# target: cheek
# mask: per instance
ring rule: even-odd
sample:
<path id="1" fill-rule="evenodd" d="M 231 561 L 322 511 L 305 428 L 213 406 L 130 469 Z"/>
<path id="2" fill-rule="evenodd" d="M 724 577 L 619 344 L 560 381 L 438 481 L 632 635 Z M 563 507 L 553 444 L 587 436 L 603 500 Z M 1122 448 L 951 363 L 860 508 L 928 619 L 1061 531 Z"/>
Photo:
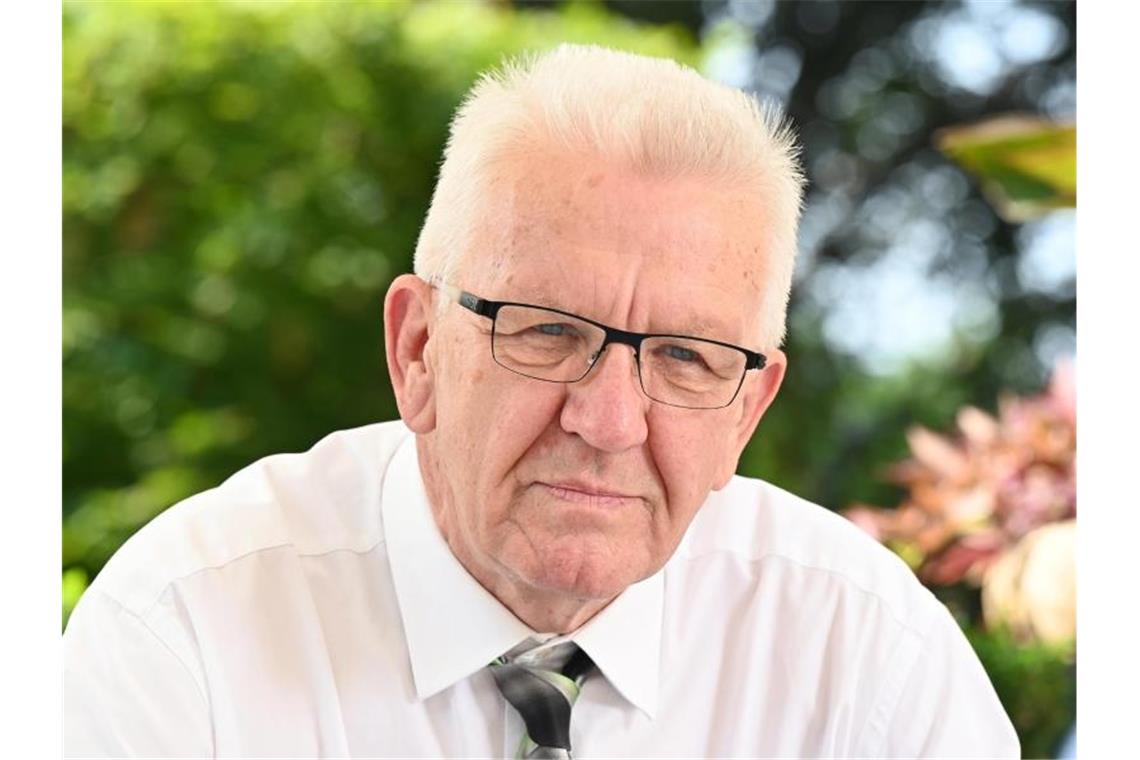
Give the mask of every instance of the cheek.
<path id="1" fill-rule="evenodd" d="M 565 390 L 562 386 L 530 380 L 501 369 L 497 372 L 490 370 L 488 380 L 494 380 L 494 390 L 484 397 L 485 409 L 482 416 L 485 421 L 487 434 L 483 443 L 488 449 L 487 456 L 494 457 L 494 475 L 498 479 L 510 474 L 523 458 L 530 456 L 538 456 L 550 437 L 551 429 L 557 426 Z"/>
<path id="2" fill-rule="evenodd" d="M 448 323 L 449 330 L 441 327 L 434 353 L 435 363 L 434 378 L 441 434 L 462 445 L 466 452 L 476 445 L 486 425 L 484 418 L 497 406 L 494 364 L 490 355 L 489 338 L 481 333 L 468 330 L 464 331 Z"/>
<path id="3" fill-rule="evenodd" d="M 683 410 L 661 410 L 665 413 L 651 421 L 649 442 L 652 456 L 665 488 L 669 506 L 670 520 L 688 520 L 705 499 L 714 484 L 726 454 L 729 441 L 723 421 L 714 416 L 707 419 L 695 420 L 679 416 L 696 413 Z"/>
<path id="4" fill-rule="evenodd" d="M 454 374 L 441 389 L 441 403 L 446 410 L 439 428 L 441 450 L 450 451 L 450 459 L 442 462 L 457 498 L 466 503 L 468 525 L 489 528 L 509 518 L 510 501 L 518 485 L 515 474 L 518 463 L 542 442 L 545 433 L 558 418 L 560 386 L 540 383 L 515 375 L 496 366 L 472 367 Z"/>

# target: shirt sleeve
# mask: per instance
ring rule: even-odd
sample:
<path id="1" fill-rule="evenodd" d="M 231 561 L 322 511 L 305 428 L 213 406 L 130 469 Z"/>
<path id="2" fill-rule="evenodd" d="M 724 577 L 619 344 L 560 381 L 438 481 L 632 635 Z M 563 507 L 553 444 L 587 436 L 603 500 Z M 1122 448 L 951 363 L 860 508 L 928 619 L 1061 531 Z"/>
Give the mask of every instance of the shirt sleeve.
<path id="1" fill-rule="evenodd" d="M 89 588 L 73 612 L 63 638 L 64 662 L 64 757 L 213 757 L 213 740 L 208 703 L 198 678 L 186 663 L 143 619 L 100 591 Z"/>
<path id="2" fill-rule="evenodd" d="M 898 758 L 1020 758 L 1020 747 L 1018 737 L 982 665 L 952 616 L 940 603 L 933 624 L 912 660 L 909 672 L 901 681 L 901 688 L 888 698 L 893 704 L 878 748 L 869 748 L 874 756 Z"/>

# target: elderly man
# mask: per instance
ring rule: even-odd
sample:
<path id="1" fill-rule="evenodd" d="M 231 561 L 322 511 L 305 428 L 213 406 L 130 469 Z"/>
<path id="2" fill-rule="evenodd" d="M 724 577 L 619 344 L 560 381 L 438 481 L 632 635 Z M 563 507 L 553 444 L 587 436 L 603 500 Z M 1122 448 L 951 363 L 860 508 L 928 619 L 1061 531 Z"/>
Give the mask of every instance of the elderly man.
<path id="1" fill-rule="evenodd" d="M 787 362 L 781 350 L 802 185 L 789 130 L 745 96 L 672 63 L 588 47 L 566 47 L 483 78 L 460 109 L 416 255 L 416 274 L 396 278 L 384 303 L 387 360 L 402 420 L 333 434 L 304 454 L 269 457 L 164 513 L 125 545 L 87 591 L 66 632 L 66 751 L 72 755 L 509 757 L 513 756 L 1016 757 L 1019 744 L 986 676 L 951 617 L 897 559 L 840 518 L 761 481 L 733 476 L 739 456 L 781 384 Z"/>

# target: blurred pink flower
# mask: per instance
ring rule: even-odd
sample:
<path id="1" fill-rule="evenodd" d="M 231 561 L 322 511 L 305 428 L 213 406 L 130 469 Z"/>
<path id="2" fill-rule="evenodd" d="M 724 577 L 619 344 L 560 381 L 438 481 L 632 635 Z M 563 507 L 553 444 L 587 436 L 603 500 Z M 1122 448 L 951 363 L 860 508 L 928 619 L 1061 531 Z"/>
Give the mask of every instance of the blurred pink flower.
<path id="1" fill-rule="evenodd" d="M 1027 399 L 1006 395 L 999 400 L 997 417 L 973 407 L 963 407 L 956 416 L 957 432 L 951 437 L 917 426 L 906 433 L 911 457 L 888 468 L 887 479 L 907 488 L 908 494 L 895 509 L 885 509 L 863 504 L 853 505 L 845 514 L 872 536 L 900 551 L 925 582 L 945 586 L 963 581 L 979 587 L 987 568 L 1028 534 L 1043 525 L 1073 518 L 1076 511 L 1075 464 L 1075 377 L 1072 362 L 1059 363 L 1045 393 Z"/>

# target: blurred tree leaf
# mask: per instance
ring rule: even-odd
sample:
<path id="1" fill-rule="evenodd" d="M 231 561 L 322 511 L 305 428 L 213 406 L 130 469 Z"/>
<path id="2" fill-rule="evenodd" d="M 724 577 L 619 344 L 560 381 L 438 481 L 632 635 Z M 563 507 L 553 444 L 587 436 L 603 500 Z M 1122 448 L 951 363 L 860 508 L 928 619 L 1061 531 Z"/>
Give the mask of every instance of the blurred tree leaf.
<path id="1" fill-rule="evenodd" d="M 934 135 L 938 147 L 978 179 L 984 193 L 1006 221 L 1019 222 L 1038 217 L 1054 209 L 1076 207 L 1076 126 L 1058 124 L 1034 117 L 1019 115 L 1007 115 L 968 126 L 946 128 Z"/>
<path id="2" fill-rule="evenodd" d="M 62 576 L 63 625 L 65 626 L 72 611 L 88 585 L 89 581 L 87 574 L 81 567 L 75 567 L 63 571 Z"/>

